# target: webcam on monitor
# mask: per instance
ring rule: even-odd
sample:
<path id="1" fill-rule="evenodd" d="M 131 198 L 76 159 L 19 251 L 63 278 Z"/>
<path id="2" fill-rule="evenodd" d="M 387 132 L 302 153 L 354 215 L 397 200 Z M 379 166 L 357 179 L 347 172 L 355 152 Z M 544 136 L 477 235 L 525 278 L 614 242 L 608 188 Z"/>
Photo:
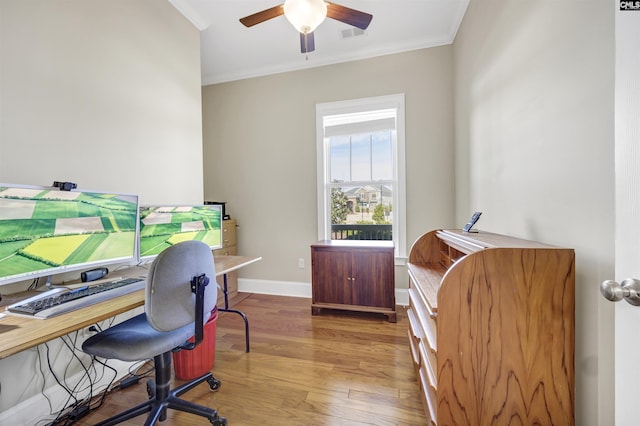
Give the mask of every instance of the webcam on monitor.
<path id="1" fill-rule="evenodd" d="M 77 184 L 72 182 L 68 182 L 54 181 L 53 183 L 53 187 L 57 187 L 58 188 L 62 191 L 69 191 L 77 188 Z"/>

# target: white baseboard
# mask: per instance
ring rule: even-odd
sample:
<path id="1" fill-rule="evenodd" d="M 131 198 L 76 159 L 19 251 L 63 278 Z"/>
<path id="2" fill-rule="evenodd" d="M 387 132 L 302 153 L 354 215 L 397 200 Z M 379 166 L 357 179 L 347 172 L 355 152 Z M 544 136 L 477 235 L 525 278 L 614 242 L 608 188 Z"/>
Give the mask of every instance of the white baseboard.
<path id="1" fill-rule="evenodd" d="M 396 288 L 395 291 L 396 301 L 396 305 L 404 306 L 408 306 L 409 304 L 409 298 L 408 289 L 400 289 Z"/>
<path id="2" fill-rule="evenodd" d="M 311 283 L 276 281 L 255 279 L 239 278 L 238 281 L 238 291 L 240 292 L 275 295 L 295 297 L 312 298 Z"/>
<path id="3" fill-rule="evenodd" d="M 243 292 L 284 296 L 310 298 L 312 297 L 311 287 L 311 283 L 264 280 L 256 279 L 238 278 L 238 291 Z M 401 289 L 395 288 L 396 305 L 406 306 L 409 304 L 408 289 Z"/>

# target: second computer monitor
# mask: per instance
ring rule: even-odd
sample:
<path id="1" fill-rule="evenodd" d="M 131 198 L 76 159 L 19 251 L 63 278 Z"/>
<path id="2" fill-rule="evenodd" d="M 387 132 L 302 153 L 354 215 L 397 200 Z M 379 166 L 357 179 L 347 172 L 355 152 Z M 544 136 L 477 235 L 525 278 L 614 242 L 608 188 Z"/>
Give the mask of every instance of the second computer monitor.
<path id="1" fill-rule="evenodd" d="M 140 211 L 140 258 L 143 263 L 152 259 L 165 249 L 179 242 L 187 240 L 199 240 L 210 246 L 212 250 L 222 247 L 222 209 L 220 205 L 168 205 L 163 206 L 141 206 Z"/>

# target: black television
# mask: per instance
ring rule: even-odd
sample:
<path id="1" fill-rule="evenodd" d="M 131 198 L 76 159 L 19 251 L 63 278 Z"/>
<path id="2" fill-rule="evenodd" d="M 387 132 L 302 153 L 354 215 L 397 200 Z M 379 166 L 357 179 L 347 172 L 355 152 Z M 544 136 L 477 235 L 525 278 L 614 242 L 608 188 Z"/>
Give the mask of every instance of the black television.
<path id="1" fill-rule="evenodd" d="M 21 185 L 0 183 L 0 285 L 68 272 L 121 263 L 135 265 L 138 259 L 137 245 L 139 204 L 137 195 L 72 189 L 68 190 L 52 187 Z"/>

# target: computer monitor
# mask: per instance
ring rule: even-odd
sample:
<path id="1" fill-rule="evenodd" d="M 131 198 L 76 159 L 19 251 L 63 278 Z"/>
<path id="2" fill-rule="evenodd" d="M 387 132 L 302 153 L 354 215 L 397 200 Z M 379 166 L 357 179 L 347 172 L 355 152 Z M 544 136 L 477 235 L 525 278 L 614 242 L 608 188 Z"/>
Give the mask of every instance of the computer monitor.
<path id="1" fill-rule="evenodd" d="M 0 285 L 28 280 L 35 278 L 118 263 L 136 264 L 138 258 L 137 249 L 138 216 L 139 210 L 138 196 L 82 190 L 62 190 L 52 187 L 43 187 L 0 183 Z"/>
<path id="2" fill-rule="evenodd" d="M 179 242 L 187 240 L 197 240 L 202 241 L 208 245 L 214 250 L 222 247 L 222 205 L 174 205 L 172 206 L 140 206 L 140 262 L 146 262 L 152 259 L 165 249 Z"/>

